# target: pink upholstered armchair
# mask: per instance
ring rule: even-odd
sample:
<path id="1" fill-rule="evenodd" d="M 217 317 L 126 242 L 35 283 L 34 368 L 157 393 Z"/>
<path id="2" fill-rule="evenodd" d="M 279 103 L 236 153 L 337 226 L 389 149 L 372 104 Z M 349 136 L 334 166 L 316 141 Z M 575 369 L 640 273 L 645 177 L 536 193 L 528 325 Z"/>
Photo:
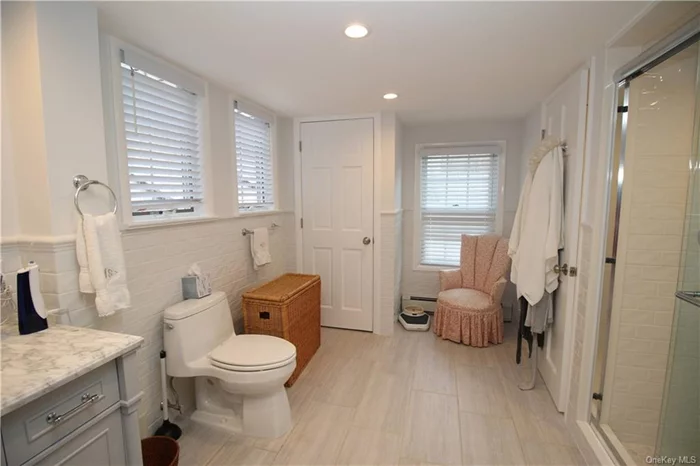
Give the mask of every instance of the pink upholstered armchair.
<path id="1" fill-rule="evenodd" d="M 434 332 L 443 338 L 477 347 L 484 347 L 492 343 L 498 344 L 503 342 L 503 321 L 501 299 L 507 282 L 506 275 L 510 265 L 507 240 L 497 235 L 471 236 L 462 235 L 460 269 L 440 271 L 440 287 L 434 321 Z"/>

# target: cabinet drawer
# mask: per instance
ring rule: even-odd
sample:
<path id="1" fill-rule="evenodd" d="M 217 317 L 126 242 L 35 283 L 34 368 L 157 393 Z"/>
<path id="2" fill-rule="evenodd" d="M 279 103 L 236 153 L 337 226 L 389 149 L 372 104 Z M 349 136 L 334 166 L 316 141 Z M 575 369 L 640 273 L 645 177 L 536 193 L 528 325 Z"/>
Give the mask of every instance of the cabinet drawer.
<path id="1" fill-rule="evenodd" d="M 119 391 L 116 364 L 112 361 L 21 408 L 3 417 L 1 429 L 7 464 L 11 466 L 23 463 L 60 440 L 119 400 Z"/>
<path id="2" fill-rule="evenodd" d="M 120 410 L 115 410 L 104 418 L 80 432 L 67 438 L 59 445 L 31 460 L 24 466 L 55 466 L 60 465 L 83 466 L 123 466 L 126 462 Z"/>

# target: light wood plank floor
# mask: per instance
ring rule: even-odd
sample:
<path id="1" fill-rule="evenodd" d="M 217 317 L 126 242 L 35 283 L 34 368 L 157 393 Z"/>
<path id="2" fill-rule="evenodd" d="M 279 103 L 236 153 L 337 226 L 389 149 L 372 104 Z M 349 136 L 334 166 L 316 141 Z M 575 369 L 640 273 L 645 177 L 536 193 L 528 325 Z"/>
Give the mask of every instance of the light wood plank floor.
<path id="1" fill-rule="evenodd" d="M 535 390 L 526 393 L 517 389 L 517 382 L 527 377 L 528 368 L 515 365 L 515 324 L 507 324 L 505 344 L 483 348 L 473 348 L 441 340 L 431 332 L 408 332 L 397 326 L 393 337 L 382 337 L 367 333 L 326 328 L 322 329 L 322 346 L 302 375 L 288 393 L 295 423 L 292 431 L 282 438 L 271 440 L 254 439 L 224 433 L 184 420 L 180 465 L 333 465 L 574 465 L 585 464 L 541 380 Z"/>

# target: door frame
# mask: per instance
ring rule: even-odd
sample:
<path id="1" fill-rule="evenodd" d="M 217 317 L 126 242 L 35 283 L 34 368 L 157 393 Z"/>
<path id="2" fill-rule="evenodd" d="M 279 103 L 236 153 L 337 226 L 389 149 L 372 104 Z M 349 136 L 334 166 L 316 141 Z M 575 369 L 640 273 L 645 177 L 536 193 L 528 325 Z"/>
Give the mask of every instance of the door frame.
<path id="1" fill-rule="evenodd" d="M 366 113 L 365 114 L 333 115 L 314 117 L 300 117 L 294 118 L 294 199 L 296 258 L 296 269 L 300 274 L 303 270 L 303 230 L 301 226 L 301 220 L 303 216 L 302 191 L 301 187 L 302 171 L 302 164 L 300 147 L 301 137 L 301 123 L 307 123 L 345 120 L 368 119 L 373 119 L 374 136 L 373 147 L 374 151 L 373 158 L 373 240 L 372 315 L 372 333 L 381 333 L 380 320 L 380 298 L 381 282 L 380 273 L 381 241 L 380 195 L 381 189 L 380 183 L 381 177 L 381 113 Z"/>
<path id="2" fill-rule="evenodd" d="M 574 256 L 576 261 L 575 266 L 580 269 L 581 265 L 581 221 L 584 208 L 584 200 L 583 191 L 586 173 L 587 149 L 589 145 L 588 136 L 590 126 L 588 121 L 589 113 L 589 100 L 591 93 L 592 70 L 590 61 L 586 61 L 557 86 L 540 104 L 541 131 L 545 131 L 547 127 L 546 116 L 546 106 L 574 75 L 580 75 L 580 79 L 583 80 L 583 73 L 586 73 L 587 86 L 584 93 L 579 87 L 579 115 L 578 128 L 579 136 L 576 147 L 568 152 L 581 159 L 575 162 L 580 165 L 581 175 L 578 181 L 580 190 L 579 199 L 579 207 L 575 243 L 576 251 Z M 555 405 L 566 413 L 571 389 L 571 373 L 573 364 L 575 328 L 577 317 L 577 298 L 579 290 L 579 276 L 572 280 L 569 302 L 567 304 L 567 319 L 564 331 L 564 341 L 560 379 L 560 389 L 559 400 L 555 400 Z M 566 221 L 570 221 L 565 211 L 564 217 Z"/>

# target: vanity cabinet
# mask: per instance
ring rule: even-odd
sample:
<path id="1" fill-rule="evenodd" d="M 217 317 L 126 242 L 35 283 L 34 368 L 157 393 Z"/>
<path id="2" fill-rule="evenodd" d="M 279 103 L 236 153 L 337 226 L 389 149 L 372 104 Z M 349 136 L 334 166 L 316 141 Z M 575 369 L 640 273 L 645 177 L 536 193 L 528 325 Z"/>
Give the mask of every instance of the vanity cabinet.
<path id="1" fill-rule="evenodd" d="M 52 448 L 46 450 L 41 454 L 27 462 L 23 465 L 51 466 L 60 465 L 93 466 L 119 466 L 127 464 L 123 440 L 121 417 L 119 411 L 111 411 L 106 417 L 83 429 L 78 430 L 65 438 Z"/>
<path id="2" fill-rule="evenodd" d="M 4 416 L 0 427 L 8 463 L 12 465 L 24 463 L 61 440 L 105 411 L 118 409 L 119 393 L 116 363 L 113 361 L 85 375 Z"/>
<path id="3" fill-rule="evenodd" d="M 101 466 L 142 465 L 137 409 L 142 396 L 139 384 L 136 357 L 136 351 L 142 340 L 130 341 L 125 353 L 118 352 L 103 359 L 97 359 L 89 366 L 83 367 L 85 352 L 76 357 L 76 367 L 60 367 L 66 374 L 62 379 L 53 377 L 47 373 L 21 373 L 24 367 L 15 361 L 6 360 L 3 354 L 3 389 L 11 377 L 9 372 L 19 369 L 18 378 L 24 377 L 27 383 L 37 381 L 35 390 L 29 383 L 26 392 L 10 385 L 7 393 L 3 390 L 3 409 L 0 429 L 2 444 L 2 466 L 69 465 Z M 4 340 L 3 349 L 8 348 L 12 341 Z"/>

